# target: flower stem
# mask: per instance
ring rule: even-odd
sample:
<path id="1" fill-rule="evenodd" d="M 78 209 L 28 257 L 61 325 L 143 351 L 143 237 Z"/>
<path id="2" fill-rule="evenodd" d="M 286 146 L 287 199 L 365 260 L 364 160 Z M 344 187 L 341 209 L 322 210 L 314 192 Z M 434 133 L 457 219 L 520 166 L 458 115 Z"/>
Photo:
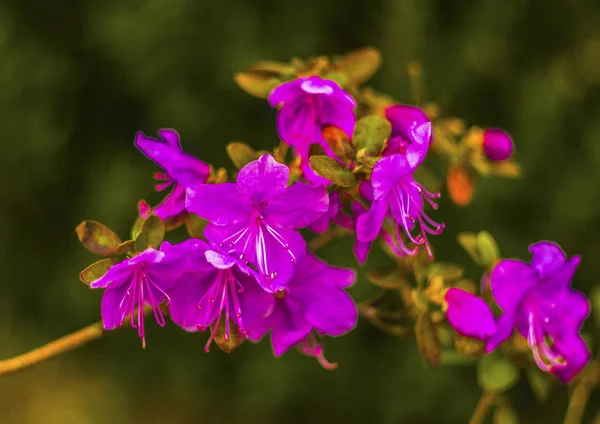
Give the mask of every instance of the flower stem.
<path id="1" fill-rule="evenodd" d="M 38 363 L 62 353 L 72 350 L 86 343 L 99 338 L 103 335 L 104 331 L 101 321 L 90 325 L 72 333 L 57 339 L 47 344 L 20 355 L 0 361 L 0 375 L 11 374 L 30 367 Z"/>
<path id="2" fill-rule="evenodd" d="M 595 387 L 600 384 L 600 355 L 598 355 L 593 362 L 591 362 L 582 374 L 574 389 L 570 398 L 568 408 L 565 417 L 564 424 L 580 424 L 589 398 Z M 600 423 L 600 411 L 593 424 Z"/>
<path id="3" fill-rule="evenodd" d="M 486 418 L 489 413 L 490 409 L 493 405 L 496 397 L 495 393 L 488 391 L 484 391 L 468 424 L 483 424 Z"/>

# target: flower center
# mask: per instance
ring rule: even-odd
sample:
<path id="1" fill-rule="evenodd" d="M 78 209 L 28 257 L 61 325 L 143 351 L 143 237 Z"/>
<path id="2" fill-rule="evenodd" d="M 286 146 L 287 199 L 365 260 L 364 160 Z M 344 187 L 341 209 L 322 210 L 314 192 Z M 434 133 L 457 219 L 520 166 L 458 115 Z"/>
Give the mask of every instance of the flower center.
<path id="1" fill-rule="evenodd" d="M 559 369 L 564 369 L 567 365 L 566 358 L 559 352 L 551 337 L 544 333 L 544 325 L 537 320 L 532 310 L 527 313 L 528 325 L 528 331 L 527 340 L 533 354 L 536 364 L 543 370 L 550 373 Z M 547 316 L 543 322 L 548 323 L 549 319 Z"/>

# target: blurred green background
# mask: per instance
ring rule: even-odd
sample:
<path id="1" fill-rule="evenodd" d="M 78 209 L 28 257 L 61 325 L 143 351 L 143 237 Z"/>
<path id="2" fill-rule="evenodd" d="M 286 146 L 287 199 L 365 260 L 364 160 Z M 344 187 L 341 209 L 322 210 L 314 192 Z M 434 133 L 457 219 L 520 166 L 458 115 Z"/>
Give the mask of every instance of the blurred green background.
<path id="1" fill-rule="evenodd" d="M 586 291 L 596 284 L 600 191 L 600 2 L 586 1 L 310 0 L 300 2 L 231 0 L 170 0 L 36 1 L 0 0 L 0 43 L 1 221 L 0 357 L 13 356 L 99 319 L 101 291 L 91 291 L 78 281 L 78 272 L 96 259 L 79 245 L 73 229 L 84 218 L 102 221 L 126 237 L 140 197 L 155 204 L 161 196 L 153 192 L 151 173 L 156 168 L 132 147 L 134 132 L 140 129 L 152 136 L 161 127 L 175 127 L 182 136 L 185 149 L 218 166 L 231 167 L 223 151 L 227 141 L 240 140 L 266 149 L 276 144 L 275 113 L 265 102 L 246 95 L 232 81 L 233 73 L 254 60 L 341 53 L 367 44 L 382 49 L 384 65 L 369 85 L 406 102 L 412 102 L 405 66 L 412 59 L 423 65 L 428 99 L 439 101 L 445 114 L 459 116 L 471 124 L 504 128 L 512 133 L 525 175 L 521 181 L 494 179 L 480 181 L 473 206 L 461 210 L 445 200 L 435 217 L 447 222 L 447 231 L 433 242 L 440 258 L 464 262 L 474 279 L 478 271 L 454 241 L 458 231 L 487 229 L 495 235 L 504 255 L 528 258 L 527 245 L 543 238 L 558 241 L 568 253 L 584 256 L 573 286 Z M 327 357 L 341 365 L 331 373 L 293 351 L 275 360 L 267 343 L 246 344 L 230 356 L 214 347 L 208 355 L 202 350 L 207 336 L 187 334 L 172 324 L 163 329 L 148 325 L 148 348 L 143 351 L 134 331 L 124 330 L 14 376 L 0 378 L 0 423 L 339 423 L 466 423 L 480 395 L 473 368 L 427 368 L 412 341 L 397 340 L 362 322 L 352 334 L 327 341 Z M 567 386 L 555 384 L 548 403 L 537 405 L 524 379 L 510 395 L 524 423 L 561 423 L 567 400 Z M 339 241 L 323 252 L 329 260 L 352 267 L 349 242 Z M 593 395 L 587 419 L 600 402 L 600 393 Z M 353 293 L 360 298 L 366 284 L 362 279 Z"/>

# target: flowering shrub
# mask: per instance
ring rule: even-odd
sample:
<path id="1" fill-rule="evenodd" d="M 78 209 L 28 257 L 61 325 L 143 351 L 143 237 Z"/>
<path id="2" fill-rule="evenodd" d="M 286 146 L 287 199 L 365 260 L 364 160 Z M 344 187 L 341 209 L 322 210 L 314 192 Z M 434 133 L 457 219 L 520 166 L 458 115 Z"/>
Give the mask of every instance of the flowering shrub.
<path id="1" fill-rule="evenodd" d="M 213 344 L 230 353 L 242 343 L 269 337 L 276 357 L 293 348 L 316 359 L 327 370 L 338 366 L 324 357 L 327 336 L 341 336 L 354 328 L 359 316 L 388 333 L 414 338 L 429 366 L 478 363 L 478 380 L 485 393 L 472 422 L 481 422 L 495 398 L 497 418 L 515 414 L 503 393 L 515 384 L 522 368 L 542 394 L 551 380 L 540 374 L 540 370 L 569 382 L 590 362 L 591 352 L 580 332 L 592 306 L 585 295 L 571 287 L 581 257 L 568 257 L 555 242 L 543 241 L 530 245 L 531 262 L 502 258 L 493 237 L 487 232 L 459 234 L 458 242 L 482 269 L 481 285 L 466 277 L 460 265 L 435 261 L 435 237 L 453 223 L 442 223 L 444 212 L 435 201 L 445 191 L 459 208 L 470 204 L 477 181 L 476 175 L 515 178 L 520 174 L 511 137 L 504 130 L 469 127 L 459 118 L 444 117 L 434 103 L 406 105 L 362 85 L 379 67 L 380 57 L 376 49 L 366 48 L 332 59 L 320 57 L 286 63 L 258 62 L 234 77 L 241 88 L 277 109 L 276 128 L 281 142 L 271 151 L 257 151 L 242 142 L 231 143 L 225 147 L 237 171 L 217 169 L 183 152 L 179 134 L 173 129 L 158 129 L 158 139 L 137 132 L 134 145 L 159 166 L 157 191 L 171 189 L 160 204 L 153 207 L 141 200 L 130 240 L 122 241 L 111 229 L 95 221 L 83 221 L 76 230 L 80 240 L 89 251 L 104 257 L 81 272 L 81 280 L 93 289 L 104 289 L 101 307 L 103 329 L 112 330 L 125 325 L 134 328 L 146 347 L 145 317 L 163 327 L 169 319 L 187 332 L 208 332 L 206 350 Z M 366 266 L 368 281 L 356 282 L 356 271 L 337 267 L 318 258 L 318 249 L 337 236 L 353 240 L 357 266 Z M 368 255 L 373 243 L 378 244 L 397 264 L 393 269 L 370 269 Z M 351 284 L 370 284 L 381 290 L 374 299 L 352 299 L 345 290 Z M 188 239 L 175 245 L 164 239 L 168 233 L 185 229 Z"/>

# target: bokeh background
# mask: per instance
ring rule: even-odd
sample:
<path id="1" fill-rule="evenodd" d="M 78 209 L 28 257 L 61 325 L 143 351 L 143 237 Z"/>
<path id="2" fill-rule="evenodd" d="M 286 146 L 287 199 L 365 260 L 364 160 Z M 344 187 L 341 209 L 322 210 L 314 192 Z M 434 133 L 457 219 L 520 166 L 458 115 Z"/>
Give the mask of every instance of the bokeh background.
<path id="1" fill-rule="evenodd" d="M 341 53 L 367 44 L 382 49 L 384 65 L 369 85 L 408 103 L 412 100 L 405 65 L 413 59 L 422 63 L 428 99 L 438 101 L 446 114 L 458 116 L 473 124 L 506 128 L 515 138 L 517 157 L 526 172 L 521 180 L 482 179 L 473 205 L 462 210 L 445 200 L 436 216 L 447 222 L 447 231 L 433 242 L 440 258 L 463 262 L 474 279 L 478 271 L 454 241 L 458 231 L 487 229 L 495 235 L 504 256 L 528 258 L 527 245 L 544 238 L 558 241 L 568 253 L 584 256 L 573 285 L 586 292 L 597 283 L 600 219 L 600 3 L 593 0 L 500 1 L 304 0 L 300 2 L 269 0 L 167 0 L 40 1 L 0 0 L 0 200 L 0 270 L 0 357 L 9 357 L 99 320 L 101 291 L 91 291 L 78 281 L 78 272 L 96 259 L 79 245 L 73 229 L 84 218 L 102 221 L 126 237 L 140 198 L 157 203 L 151 179 L 155 166 L 133 149 L 133 135 L 140 129 L 151 135 L 160 127 L 178 128 L 187 150 L 216 165 L 230 167 L 223 148 L 228 141 L 237 140 L 268 149 L 276 144 L 275 113 L 265 102 L 243 93 L 232 81 L 233 73 L 254 60 Z M 293 351 L 275 360 L 267 343 L 246 344 L 230 356 L 214 347 L 208 355 L 202 350 L 207 336 L 187 334 L 172 324 L 163 329 L 148 325 L 148 348 L 143 351 L 134 331 L 123 330 L 17 375 L 0 378 L 0 423 L 339 423 L 467 423 L 480 394 L 473 367 L 428 369 L 412 341 L 397 340 L 362 321 L 353 333 L 327 342 L 327 356 L 341 365 L 331 373 Z M 555 385 L 547 403 L 538 406 L 524 379 L 510 396 L 524 423 L 561 423 L 566 404 L 567 386 Z M 324 257 L 339 264 L 354 266 L 348 242 L 337 242 L 324 251 Z M 362 279 L 352 292 L 360 299 L 367 281 Z M 592 398 L 587 420 L 600 402 L 598 392 Z M 374 262 L 386 260 L 376 253 Z"/>

